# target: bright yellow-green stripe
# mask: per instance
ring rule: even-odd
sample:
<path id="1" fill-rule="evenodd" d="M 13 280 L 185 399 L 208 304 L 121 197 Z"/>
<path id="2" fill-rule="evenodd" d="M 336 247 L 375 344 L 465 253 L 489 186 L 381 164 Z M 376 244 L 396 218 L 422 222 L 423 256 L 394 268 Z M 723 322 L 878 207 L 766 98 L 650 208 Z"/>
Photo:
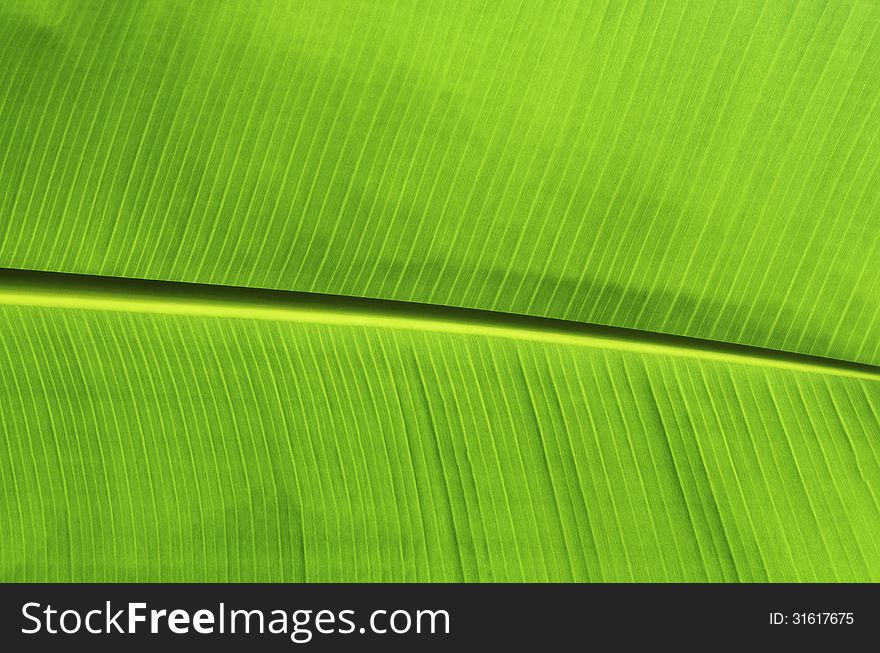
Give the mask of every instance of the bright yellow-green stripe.
<path id="1" fill-rule="evenodd" d="M 56 290 L 50 287 L 36 291 L 32 288 L 19 288 L 7 282 L 0 287 L 0 304 L 81 310 L 199 316 L 232 319 L 303 323 L 456 334 L 608 349 L 652 355 L 661 355 L 782 369 L 793 371 L 880 381 L 880 372 L 865 366 L 863 370 L 836 366 L 834 362 L 805 358 L 801 361 L 778 358 L 768 351 L 766 355 L 749 354 L 747 349 L 734 353 L 671 345 L 632 338 L 586 333 L 567 333 L 551 327 L 541 328 L 537 319 L 530 327 L 508 327 L 465 318 L 453 313 L 447 320 L 432 316 L 383 314 L 380 309 L 354 305 L 350 307 L 317 308 L 310 306 L 284 305 L 262 305 L 252 302 L 238 302 L 227 299 L 166 296 L 137 297 L 108 292 L 80 291 L 68 289 Z"/>

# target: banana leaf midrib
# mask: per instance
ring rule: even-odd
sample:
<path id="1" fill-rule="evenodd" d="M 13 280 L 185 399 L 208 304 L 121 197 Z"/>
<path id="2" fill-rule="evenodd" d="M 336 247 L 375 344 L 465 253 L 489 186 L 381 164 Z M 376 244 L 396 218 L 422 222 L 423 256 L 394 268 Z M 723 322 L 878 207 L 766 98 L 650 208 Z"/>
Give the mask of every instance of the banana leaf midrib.
<path id="1" fill-rule="evenodd" d="M 880 381 L 880 366 L 786 351 L 627 328 L 487 310 L 392 300 L 281 290 L 12 269 L 0 269 L 0 305 L 11 305 L 137 313 L 151 313 L 251 320 L 311 323 L 445 333 L 602 348 L 646 354 L 713 360 L 720 362 L 783 369 L 800 372 Z"/>

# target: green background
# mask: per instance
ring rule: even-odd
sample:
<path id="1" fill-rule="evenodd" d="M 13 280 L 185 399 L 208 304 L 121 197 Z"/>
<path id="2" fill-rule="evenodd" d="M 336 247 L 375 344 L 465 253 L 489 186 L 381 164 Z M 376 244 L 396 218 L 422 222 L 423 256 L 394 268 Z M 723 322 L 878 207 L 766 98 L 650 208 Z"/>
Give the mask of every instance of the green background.
<path id="1" fill-rule="evenodd" d="M 880 4 L 851 0 L 538 1 L 524 0 L 128 2 L 5 0 L 0 7 L 0 267 L 314 292 L 496 310 L 708 339 L 877 365 L 880 361 Z M 759 580 L 880 580 L 880 372 L 838 373 L 831 368 L 785 369 L 769 350 L 761 364 L 695 356 L 685 340 L 669 352 L 633 351 L 618 342 L 557 342 L 523 333 L 446 333 L 414 308 L 414 324 L 347 323 L 211 315 L 198 308 L 163 316 L 162 296 L 128 309 L 108 290 L 107 305 L 58 306 L 61 291 L 48 276 L 42 288 L 0 294 L 0 580 Z"/>

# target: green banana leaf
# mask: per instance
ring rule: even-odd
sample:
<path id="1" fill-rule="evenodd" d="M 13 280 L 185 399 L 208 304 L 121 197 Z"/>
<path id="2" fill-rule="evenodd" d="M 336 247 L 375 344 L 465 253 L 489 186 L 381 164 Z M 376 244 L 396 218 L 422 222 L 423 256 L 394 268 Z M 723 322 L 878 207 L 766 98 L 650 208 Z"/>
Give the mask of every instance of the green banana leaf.
<path id="1" fill-rule="evenodd" d="M 880 581 L 880 261 L 880 4 L 853 0 L 368 1 L 5 0 L 0 7 L 0 363 L 0 581 Z"/>

